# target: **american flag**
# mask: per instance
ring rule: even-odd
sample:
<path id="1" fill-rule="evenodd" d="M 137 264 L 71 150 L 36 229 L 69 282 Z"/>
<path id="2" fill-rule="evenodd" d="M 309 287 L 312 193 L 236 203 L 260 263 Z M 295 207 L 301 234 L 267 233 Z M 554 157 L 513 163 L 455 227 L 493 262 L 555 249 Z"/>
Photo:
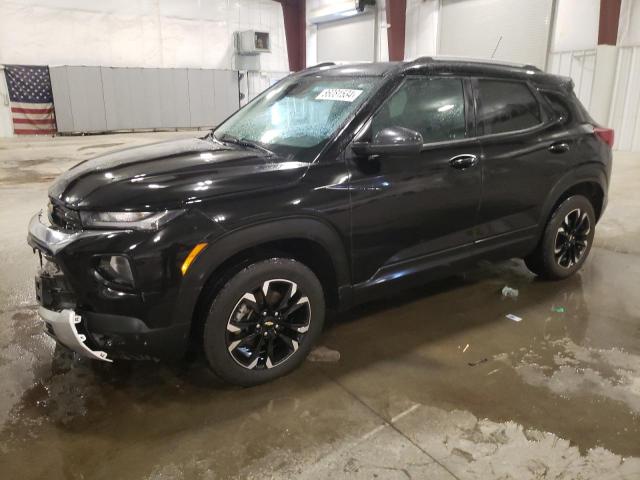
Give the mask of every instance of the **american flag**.
<path id="1" fill-rule="evenodd" d="M 51 134 L 56 132 L 56 127 L 53 100 L 49 70 L 47 66 L 5 65 L 5 72 L 9 93 L 14 130 L 15 134 L 31 135 L 36 134 Z"/>

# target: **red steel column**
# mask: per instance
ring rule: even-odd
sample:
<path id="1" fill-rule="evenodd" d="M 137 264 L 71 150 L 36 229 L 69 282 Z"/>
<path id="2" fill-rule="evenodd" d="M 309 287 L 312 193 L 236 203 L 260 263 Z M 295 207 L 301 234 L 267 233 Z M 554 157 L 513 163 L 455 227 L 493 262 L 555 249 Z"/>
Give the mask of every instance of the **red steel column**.
<path id="1" fill-rule="evenodd" d="M 621 4 L 621 0 L 600 0 L 600 15 L 599 22 L 598 45 L 616 45 Z"/>
<path id="2" fill-rule="evenodd" d="M 404 60 L 405 39 L 406 2 L 406 0 L 386 0 L 386 9 L 387 23 L 390 25 L 387 31 L 389 56 L 389 61 L 400 61 Z"/>
<path id="3" fill-rule="evenodd" d="M 305 0 L 275 0 L 282 5 L 288 54 L 289 68 L 292 71 L 297 71 L 306 68 L 306 19 Z"/>

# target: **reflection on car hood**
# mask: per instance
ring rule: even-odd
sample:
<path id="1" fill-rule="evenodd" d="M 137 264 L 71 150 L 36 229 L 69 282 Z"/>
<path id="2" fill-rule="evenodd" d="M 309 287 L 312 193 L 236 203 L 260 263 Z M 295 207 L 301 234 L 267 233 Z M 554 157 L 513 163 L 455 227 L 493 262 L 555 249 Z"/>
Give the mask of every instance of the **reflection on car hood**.
<path id="1" fill-rule="evenodd" d="M 164 142 L 109 153 L 78 164 L 60 176 L 50 188 L 49 195 L 72 208 L 92 210 L 152 210 L 168 208 L 177 208 L 215 196 L 286 185 L 299 179 L 308 167 L 308 163 L 286 160 L 277 156 L 267 155 L 255 149 L 223 144 L 205 139 L 196 138 Z"/>

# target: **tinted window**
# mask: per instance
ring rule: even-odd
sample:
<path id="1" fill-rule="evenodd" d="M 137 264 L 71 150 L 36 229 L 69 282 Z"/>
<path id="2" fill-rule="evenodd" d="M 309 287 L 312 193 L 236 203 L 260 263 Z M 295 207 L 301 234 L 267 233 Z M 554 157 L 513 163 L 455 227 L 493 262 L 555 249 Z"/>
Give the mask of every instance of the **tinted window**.
<path id="1" fill-rule="evenodd" d="M 551 92 L 543 91 L 542 94 L 549 104 L 554 113 L 555 118 L 561 119 L 563 123 L 567 122 L 570 118 L 570 110 L 568 106 L 564 100 L 561 96 L 555 93 Z"/>
<path id="2" fill-rule="evenodd" d="M 487 134 L 499 133 L 525 129 L 541 123 L 538 103 L 526 84 L 515 82 L 487 80 L 479 80 L 479 95 L 478 124 L 482 133 Z"/>
<path id="3" fill-rule="evenodd" d="M 409 78 L 380 109 L 374 118 L 372 124 L 372 136 L 382 129 L 387 127 L 400 126 L 412 129 L 422 134 L 425 143 L 464 138 L 466 131 L 465 127 L 464 98 L 462 80 L 450 78 Z"/>

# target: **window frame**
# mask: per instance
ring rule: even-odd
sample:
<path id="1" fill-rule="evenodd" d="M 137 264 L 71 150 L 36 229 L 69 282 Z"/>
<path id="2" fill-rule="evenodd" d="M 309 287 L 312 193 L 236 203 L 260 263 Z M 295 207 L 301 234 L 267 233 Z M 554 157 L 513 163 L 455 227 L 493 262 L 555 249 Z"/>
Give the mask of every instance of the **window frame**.
<path id="1" fill-rule="evenodd" d="M 470 77 L 465 75 L 441 73 L 436 74 L 430 73 L 421 74 L 417 73 L 405 73 L 400 76 L 400 80 L 383 100 L 374 109 L 360 131 L 356 134 L 353 140 L 355 142 L 359 141 L 368 134 L 371 134 L 372 123 L 373 119 L 387 102 L 397 93 L 407 81 L 415 79 L 422 79 L 426 80 L 430 79 L 439 78 L 456 79 L 461 81 L 462 87 L 464 110 L 465 134 L 464 138 L 449 140 L 445 140 L 434 142 L 424 142 L 422 146 L 421 151 L 439 148 L 445 146 L 453 146 L 469 144 L 477 141 L 476 122 L 476 106 L 474 100 L 473 91 Z"/>
<path id="2" fill-rule="evenodd" d="M 564 125 L 571 123 L 574 119 L 576 115 L 572 108 L 571 102 L 565 98 L 565 96 L 559 91 L 549 88 L 540 87 L 536 89 L 543 101 L 543 108 L 547 110 L 550 121 L 555 124 Z M 558 114 L 557 110 L 553 106 L 548 96 L 554 96 L 558 98 L 558 102 L 563 104 L 563 106 L 567 111 L 568 115 L 564 117 Z"/>
<path id="3" fill-rule="evenodd" d="M 526 87 L 533 97 L 537 104 L 540 120 L 538 124 L 522 129 L 512 130 L 504 132 L 484 134 L 484 126 L 481 126 L 476 115 L 476 132 L 477 138 L 482 140 L 501 139 L 510 136 L 524 135 L 534 133 L 547 127 L 550 119 L 546 108 L 542 108 L 547 105 L 535 86 L 529 81 L 525 80 L 492 76 L 473 76 L 471 80 L 473 91 L 473 95 L 476 112 L 478 112 L 481 106 L 480 95 L 480 87 L 479 82 L 482 80 L 488 81 L 517 83 Z"/>

